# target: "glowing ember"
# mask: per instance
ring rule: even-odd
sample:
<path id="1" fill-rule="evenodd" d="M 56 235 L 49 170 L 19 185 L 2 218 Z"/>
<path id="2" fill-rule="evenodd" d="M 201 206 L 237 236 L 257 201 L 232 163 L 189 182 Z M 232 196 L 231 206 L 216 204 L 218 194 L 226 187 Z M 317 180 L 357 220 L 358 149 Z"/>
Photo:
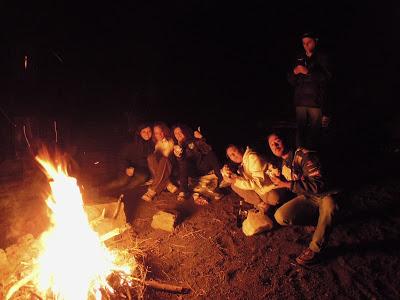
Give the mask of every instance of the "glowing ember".
<path id="1" fill-rule="evenodd" d="M 51 228 L 40 237 L 43 248 L 31 275 L 31 279 L 40 295 L 52 295 L 56 299 L 74 300 L 101 299 L 101 289 L 109 294 L 114 292 L 112 287 L 108 284 L 107 279 L 112 273 L 124 274 L 128 277 L 136 266 L 120 266 L 117 262 L 117 253 L 110 252 L 101 241 L 99 236 L 91 227 L 84 209 L 82 197 L 76 179 L 69 176 L 60 164 L 56 167 L 44 159 L 36 157 L 37 161 L 43 166 L 50 181 L 51 194 L 46 201 L 51 211 Z M 9 294 L 7 298 L 13 296 Z"/>

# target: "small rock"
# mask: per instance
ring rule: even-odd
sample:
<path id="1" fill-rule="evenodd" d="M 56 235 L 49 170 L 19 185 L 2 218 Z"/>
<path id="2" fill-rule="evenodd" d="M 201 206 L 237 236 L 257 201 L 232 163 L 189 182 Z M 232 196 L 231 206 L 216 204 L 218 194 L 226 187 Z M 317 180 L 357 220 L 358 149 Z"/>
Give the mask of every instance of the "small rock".
<path id="1" fill-rule="evenodd" d="M 153 217 L 151 225 L 151 227 L 155 229 L 159 229 L 170 232 L 173 232 L 176 224 L 177 214 L 176 212 L 170 212 L 158 211 Z"/>

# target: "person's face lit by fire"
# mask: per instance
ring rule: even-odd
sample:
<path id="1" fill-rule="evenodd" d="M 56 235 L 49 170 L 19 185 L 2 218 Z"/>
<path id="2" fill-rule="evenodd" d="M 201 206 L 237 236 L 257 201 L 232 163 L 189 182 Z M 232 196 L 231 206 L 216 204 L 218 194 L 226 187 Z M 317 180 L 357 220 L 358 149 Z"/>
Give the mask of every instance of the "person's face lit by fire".
<path id="1" fill-rule="evenodd" d="M 179 144 L 182 144 L 185 140 L 186 138 L 180 127 L 176 127 L 174 130 L 174 135 Z"/>
<path id="2" fill-rule="evenodd" d="M 160 141 L 164 139 L 165 137 L 163 130 L 159 126 L 155 126 L 153 129 L 154 137 L 156 141 Z"/>
<path id="3" fill-rule="evenodd" d="M 308 37 L 306 37 L 302 39 L 303 47 L 307 54 L 311 54 L 313 53 L 316 46 L 316 42 L 315 39 Z"/>
<path id="4" fill-rule="evenodd" d="M 150 127 L 146 127 L 142 129 L 141 128 L 140 134 L 141 138 L 145 140 L 146 141 L 150 140 L 152 136 L 152 131 Z"/>
<path id="5" fill-rule="evenodd" d="M 282 157 L 285 153 L 285 147 L 283 142 L 281 138 L 275 134 L 273 134 L 268 137 L 268 143 L 271 150 L 274 155 L 278 157 Z"/>
<path id="6" fill-rule="evenodd" d="M 243 153 L 235 146 L 231 146 L 227 148 L 226 153 L 230 160 L 234 162 L 239 164 L 242 163 L 243 159 Z"/>

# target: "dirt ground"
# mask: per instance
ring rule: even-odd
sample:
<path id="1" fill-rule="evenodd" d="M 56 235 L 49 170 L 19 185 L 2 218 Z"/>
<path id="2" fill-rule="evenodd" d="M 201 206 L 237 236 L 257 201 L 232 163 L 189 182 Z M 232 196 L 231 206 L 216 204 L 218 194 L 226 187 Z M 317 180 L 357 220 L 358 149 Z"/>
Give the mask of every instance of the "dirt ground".
<path id="1" fill-rule="evenodd" d="M 398 250 L 400 225 L 400 212 L 397 208 L 400 195 L 400 180 L 395 178 L 388 179 L 378 178 L 375 182 L 363 184 L 342 193 L 340 200 L 340 210 L 322 263 L 313 267 L 300 267 L 295 262 L 295 258 L 308 244 L 313 230 L 312 226 L 281 227 L 275 224 L 272 230 L 247 238 L 236 224 L 236 214 L 240 199 L 230 192 L 220 201 L 211 201 L 209 205 L 199 206 L 190 201 L 178 205 L 176 196 L 165 191 L 151 203 L 144 202 L 140 197 L 147 187 L 125 193 L 126 214 L 132 225 L 132 233 L 145 253 L 145 263 L 148 269 L 148 278 L 187 287 L 190 291 L 184 294 L 175 294 L 146 289 L 145 299 L 367 299 L 400 299 L 400 255 Z M 48 226 L 44 198 L 47 187 L 46 180 L 29 157 L 25 159 L 2 161 L 0 168 L 0 248 L 6 248 L 27 232 L 37 236 Z M 80 160 L 79 179 L 86 202 L 102 202 L 105 196 L 98 193 L 96 187 L 111 175 L 110 169 L 115 163 L 115 152 L 110 148 L 100 147 L 91 151 L 85 151 L 84 157 Z M 180 216 L 178 225 L 173 233 L 153 229 L 150 225 L 154 214 L 159 210 L 177 210 Z"/>

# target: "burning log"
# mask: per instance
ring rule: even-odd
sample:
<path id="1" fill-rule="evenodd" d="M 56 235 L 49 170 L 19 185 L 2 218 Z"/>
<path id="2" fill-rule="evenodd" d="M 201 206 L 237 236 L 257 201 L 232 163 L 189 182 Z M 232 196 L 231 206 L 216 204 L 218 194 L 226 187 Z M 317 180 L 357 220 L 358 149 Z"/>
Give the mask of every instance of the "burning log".
<path id="1" fill-rule="evenodd" d="M 119 213 L 121 207 L 121 203 L 123 196 L 124 198 L 124 193 L 123 195 L 122 193 L 118 199 L 117 206 L 113 214 L 112 218 L 115 219 L 116 219 Z"/>
<path id="2" fill-rule="evenodd" d="M 144 270 L 137 262 L 135 257 L 138 249 L 134 247 L 127 249 L 114 249 L 108 248 L 105 242 L 129 229 L 130 225 L 126 223 L 121 195 L 116 203 L 108 203 L 85 208 L 80 190 L 75 178 L 69 176 L 61 164 L 56 166 L 46 159 L 37 157 L 38 162 L 42 165 L 49 179 L 51 193 L 46 200 L 48 206 L 51 225 L 40 237 L 38 241 L 20 243 L 33 248 L 33 252 L 22 252 L 24 256 L 19 254 L 19 249 L 28 249 L 18 246 L 10 247 L 5 251 L 0 251 L 0 266 L 8 266 L 8 282 L 1 287 L 7 287 L 6 293 L 0 290 L 0 298 L 4 295 L 6 300 L 16 297 L 40 299 L 66 299 L 71 300 L 102 299 L 132 299 L 131 293 L 135 290 L 138 295 L 144 290 Z M 12 261 L 18 261 L 18 269 L 9 267 Z M 114 274 L 120 279 L 111 284 L 110 279 Z"/>
<path id="3" fill-rule="evenodd" d="M 127 224 L 125 226 L 120 228 L 116 228 L 101 236 L 100 239 L 101 242 L 104 242 L 116 236 L 121 234 L 131 227 Z"/>

